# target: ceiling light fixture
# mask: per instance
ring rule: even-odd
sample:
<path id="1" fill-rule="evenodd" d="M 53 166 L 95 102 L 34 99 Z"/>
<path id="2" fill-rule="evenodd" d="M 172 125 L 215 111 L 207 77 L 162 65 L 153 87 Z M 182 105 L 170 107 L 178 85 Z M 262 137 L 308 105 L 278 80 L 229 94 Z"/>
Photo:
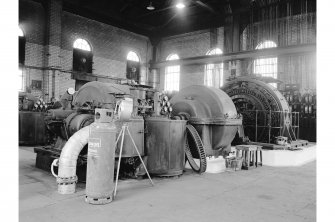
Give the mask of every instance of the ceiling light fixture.
<path id="1" fill-rule="evenodd" d="M 185 4 L 181 2 L 180 2 L 176 4 L 176 7 L 179 9 L 183 9 L 185 6 Z"/>
<path id="2" fill-rule="evenodd" d="M 155 8 L 152 4 L 151 0 L 149 6 L 145 7 L 149 10 L 154 10 Z"/>

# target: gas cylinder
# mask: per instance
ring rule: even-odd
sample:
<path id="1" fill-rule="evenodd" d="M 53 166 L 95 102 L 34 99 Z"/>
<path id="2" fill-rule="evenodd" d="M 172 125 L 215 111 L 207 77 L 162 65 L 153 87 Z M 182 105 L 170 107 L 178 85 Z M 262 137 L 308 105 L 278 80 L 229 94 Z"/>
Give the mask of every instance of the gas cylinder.
<path id="1" fill-rule="evenodd" d="M 114 181 L 113 183 L 114 175 L 115 147 L 117 129 L 113 121 L 113 111 L 106 109 L 95 109 L 95 122 L 90 125 L 90 130 L 88 146 L 87 162 L 86 197 L 85 199 L 87 203 L 94 204 L 106 204 L 112 201 L 114 186 Z"/>

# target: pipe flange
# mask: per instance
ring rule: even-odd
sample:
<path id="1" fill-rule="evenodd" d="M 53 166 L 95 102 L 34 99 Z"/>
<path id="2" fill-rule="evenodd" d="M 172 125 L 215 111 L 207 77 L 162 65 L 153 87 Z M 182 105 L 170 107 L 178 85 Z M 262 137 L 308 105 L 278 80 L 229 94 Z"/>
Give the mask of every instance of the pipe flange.
<path id="1" fill-rule="evenodd" d="M 77 183 L 78 179 L 78 177 L 76 176 L 72 176 L 74 177 L 57 177 L 56 182 L 57 180 L 58 185 L 67 185 Z"/>

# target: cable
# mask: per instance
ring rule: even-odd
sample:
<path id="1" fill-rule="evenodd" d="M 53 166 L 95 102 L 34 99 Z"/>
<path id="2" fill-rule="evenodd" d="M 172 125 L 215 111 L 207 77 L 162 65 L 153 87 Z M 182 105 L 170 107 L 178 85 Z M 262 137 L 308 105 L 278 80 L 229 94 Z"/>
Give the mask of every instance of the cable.
<path id="1" fill-rule="evenodd" d="M 58 174 L 57 176 L 54 171 L 54 166 L 58 166 L 59 161 L 58 163 L 59 160 L 58 159 L 54 159 L 51 165 L 51 171 L 53 176 L 57 178 L 58 178 Z"/>

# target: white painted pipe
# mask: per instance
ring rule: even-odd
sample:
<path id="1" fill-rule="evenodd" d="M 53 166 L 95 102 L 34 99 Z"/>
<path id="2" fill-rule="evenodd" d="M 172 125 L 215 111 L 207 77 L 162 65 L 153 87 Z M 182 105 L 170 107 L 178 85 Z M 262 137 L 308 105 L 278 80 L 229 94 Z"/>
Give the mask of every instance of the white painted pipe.
<path id="1" fill-rule="evenodd" d="M 90 129 L 88 125 L 75 133 L 69 139 L 63 148 L 59 159 L 58 166 L 58 176 L 57 180 L 58 184 L 58 192 L 62 194 L 70 194 L 75 192 L 76 182 L 77 182 L 76 169 L 77 162 L 78 156 L 84 146 L 88 143 Z"/>

